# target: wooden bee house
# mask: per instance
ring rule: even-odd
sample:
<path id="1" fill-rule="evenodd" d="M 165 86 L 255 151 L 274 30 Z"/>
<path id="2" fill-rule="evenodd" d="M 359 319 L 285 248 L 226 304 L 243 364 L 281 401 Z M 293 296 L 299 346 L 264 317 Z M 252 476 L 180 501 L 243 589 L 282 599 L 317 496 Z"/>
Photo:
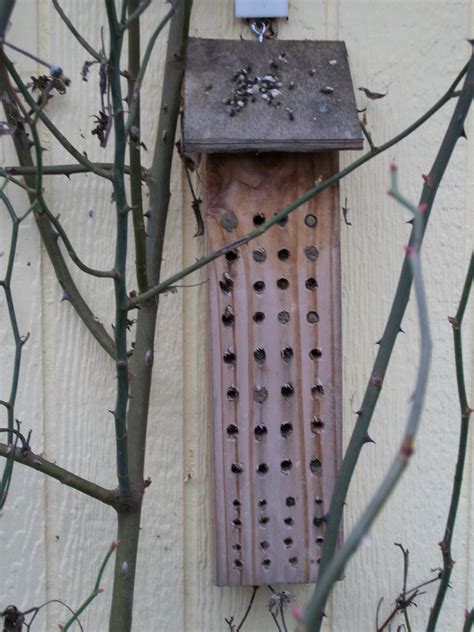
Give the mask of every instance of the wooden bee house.
<path id="1" fill-rule="evenodd" d="M 253 241 L 230 252 L 213 263 L 209 271 L 210 335 L 212 350 L 213 428 L 216 579 L 217 585 L 254 585 L 315 581 L 328 509 L 340 458 L 342 429 L 341 412 L 341 358 L 340 221 L 338 188 L 336 184 L 294 211 L 290 216 Z M 185 88 L 184 146 L 186 153 L 205 153 L 203 181 L 207 246 L 211 252 L 247 234 L 312 187 L 317 180 L 325 180 L 338 171 L 338 150 L 363 148 L 344 42 L 189 40 Z"/>

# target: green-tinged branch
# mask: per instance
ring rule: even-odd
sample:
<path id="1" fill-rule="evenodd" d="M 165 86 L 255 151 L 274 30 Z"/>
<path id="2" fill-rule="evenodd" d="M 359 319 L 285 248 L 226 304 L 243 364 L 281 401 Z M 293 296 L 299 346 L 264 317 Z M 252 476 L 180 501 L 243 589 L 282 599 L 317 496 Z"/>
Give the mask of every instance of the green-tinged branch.
<path id="1" fill-rule="evenodd" d="M 59 481 L 63 484 L 103 503 L 116 508 L 120 506 L 115 490 L 109 490 L 70 472 L 45 459 L 40 455 L 18 447 L 15 448 L 11 445 L 0 443 L 0 456 L 8 459 L 13 456 L 14 461 L 25 466 L 36 470 Z"/>

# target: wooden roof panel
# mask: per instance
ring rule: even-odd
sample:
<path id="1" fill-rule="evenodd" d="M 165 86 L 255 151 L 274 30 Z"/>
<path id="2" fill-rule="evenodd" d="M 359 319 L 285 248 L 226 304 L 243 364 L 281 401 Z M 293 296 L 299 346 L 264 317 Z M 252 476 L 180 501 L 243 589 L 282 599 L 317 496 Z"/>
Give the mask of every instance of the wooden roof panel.
<path id="1" fill-rule="evenodd" d="M 256 40 L 218 40 L 191 38 L 188 45 L 184 92 L 185 98 L 184 142 L 186 152 L 296 151 L 301 152 L 331 149 L 361 149 L 363 142 L 357 114 L 345 43 L 335 41 L 309 41 L 265 40 L 262 44 Z"/>

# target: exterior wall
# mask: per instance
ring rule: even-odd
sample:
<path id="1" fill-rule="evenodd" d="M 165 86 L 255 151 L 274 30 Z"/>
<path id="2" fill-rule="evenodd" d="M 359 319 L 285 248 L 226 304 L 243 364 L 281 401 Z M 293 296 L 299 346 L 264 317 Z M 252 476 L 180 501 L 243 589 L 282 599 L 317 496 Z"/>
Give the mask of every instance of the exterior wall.
<path id="1" fill-rule="evenodd" d="M 226 616 L 240 620 L 249 600 L 250 589 L 215 588 L 212 583 L 211 463 L 206 271 L 188 277 L 186 284 L 202 284 L 162 297 L 155 349 L 155 373 L 146 472 L 154 482 L 147 491 L 143 518 L 134 630 L 222 632 Z M 459 417 L 450 327 L 446 319 L 456 308 L 472 248 L 474 187 L 474 148 L 460 141 L 437 197 L 423 251 L 434 351 L 429 390 L 416 454 L 408 471 L 370 535 L 370 544 L 355 555 L 331 598 L 325 630 L 335 632 L 359 632 L 373 628 L 378 601 L 383 597 L 382 614 L 388 612 L 402 585 L 402 558 L 393 542 L 401 542 L 411 551 L 410 586 L 424 581 L 441 562 L 438 544 L 443 532 L 457 448 Z M 112 365 L 83 328 L 62 296 L 45 252 L 40 246 L 31 220 L 22 226 L 15 287 L 21 330 L 32 332 L 24 353 L 18 416 L 33 433 L 33 448 L 59 464 L 108 487 L 115 485 L 113 426 L 108 409 L 113 406 L 114 374 Z M 290 0 L 290 20 L 280 26 L 280 39 L 340 39 L 346 41 L 355 85 L 390 93 L 383 101 L 369 102 L 368 121 L 377 144 L 399 132 L 437 100 L 451 82 L 469 54 L 465 39 L 473 25 L 473 1 Z M 400 187 L 409 198 L 416 201 L 455 103 L 449 104 L 413 136 L 341 182 L 341 200 L 348 199 L 352 226 L 342 225 L 342 263 L 345 441 L 349 437 L 370 371 L 376 347 L 390 307 L 408 233 L 406 213 L 384 194 L 389 184 L 388 165 L 394 159 L 399 166 Z M 115 536 L 113 511 L 33 472 L 17 467 L 9 501 L 0 520 L 2 608 L 12 602 L 22 609 L 56 597 L 76 607 L 90 591 L 105 550 Z M 53 99 L 49 110 L 60 128 L 70 134 L 76 146 L 98 161 L 110 159 L 110 148 L 103 153 L 90 135 L 91 115 L 99 109 L 95 71 L 84 84 L 79 73 L 87 56 L 65 30 L 49 1 L 18 0 L 11 40 L 62 66 L 73 82 L 65 97 Z M 345 526 L 347 532 L 371 496 L 398 446 L 414 381 L 418 351 L 418 327 L 411 302 L 385 383 L 370 433 L 377 443 L 364 449 L 348 501 Z M 48 203 L 60 217 L 79 253 L 92 267 L 111 267 L 114 214 L 108 185 L 91 176 L 46 177 Z M 460 630 L 464 612 L 474 601 L 474 518 L 472 508 L 473 469 L 471 448 L 454 541 L 455 567 L 440 630 Z M 165 275 L 189 263 L 204 252 L 203 238 L 193 239 L 195 225 L 179 167 L 175 167 L 165 260 Z M 191 31 L 192 36 L 227 38 L 248 37 L 247 28 L 233 18 L 232 0 L 195 0 Z M 156 46 L 145 87 L 144 140 L 151 139 L 156 128 L 165 38 Z M 100 48 L 100 26 L 105 24 L 102 3 L 63 0 L 64 9 L 92 45 Z M 107 280 L 86 279 L 72 270 L 98 317 L 110 329 L 113 291 Z M 103 579 L 105 591 L 83 617 L 84 629 L 105 632 L 111 588 L 111 566 Z M 261 588 L 245 629 L 267 631 L 275 629 L 266 607 L 269 591 Z M 436 589 L 430 585 L 411 612 L 413 630 L 422 630 Z M 45 159 L 50 165 L 70 162 L 64 150 L 44 134 Z M 65 616 L 56 604 L 39 616 L 37 630 L 52 630 Z M 143 42 L 166 8 L 156 1 L 146 15 Z M 471 317 L 464 326 L 467 376 L 473 363 Z M 312 588 L 294 585 L 289 588 L 304 605 Z M 2 395 L 9 386 L 9 366 L 2 361 L 0 371 Z M 8 247 L 4 215 L 0 215 L 0 251 Z M 2 165 L 14 162 L 11 148 L 1 142 Z M 1 347 L 11 353 L 9 332 L 3 324 L 0 334 Z M 26 77 L 36 71 L 32 61 L 20 59 Z M 471 113 L 466 134 L 474 139 L 474 119 Z M 357 156 L 346 152 L 341 158 L 343 166 Z M 358 104 L 366 106 L 366 99 L 357 91 Z M 151 146 L 144 160 L 151 160 Z"/>

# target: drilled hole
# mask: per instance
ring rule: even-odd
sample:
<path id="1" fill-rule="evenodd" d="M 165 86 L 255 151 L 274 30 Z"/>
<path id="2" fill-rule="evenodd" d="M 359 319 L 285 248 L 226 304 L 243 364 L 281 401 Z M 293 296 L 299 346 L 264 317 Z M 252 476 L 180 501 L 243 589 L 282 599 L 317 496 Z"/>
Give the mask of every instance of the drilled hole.
<path id="1" fill-rule="evenodd" d="M 235 364 L 236 360 L 236 355 L 229 347 L 224 354 L 223 359 L 226 364 Z"/>
<path id="2" fill-rule="evenodd" d="M 262 293 L 265 289 L 265 283 L 261 280 L 257 281 L 253 284 L 253 286 L 254 290 L 258 293 Z"/>
<path id="3" fill-rule="evenodd" d="M 289 422 L 285 422 L 281 424 L 280 429 L 281 434 L 283 438 L 287 438 L 293 431 L 293 425 Z"/>
<path id="4" fill-rule="evenodd" d="M 290 526 L 292 526 L 294 524 L 294 520 L 293 518 L 288 516 L 289 517 L 284 518 L 284 521 L 285 525 Z"/>
<path id="5" fill-rule="evenodd" d="M 264 550 L 268 550 L 269 546 L 270 546 L 268 541 L 261 541 L 259 544 L 261 549 Z"/>
<path id="6" fill-rule="evenodd" d="M 243 468 L 242 464 L 238 463 L 233 463 L 231 466 L 231 472 L 235 474 L 240 474 L 243 472 Z"/>
<path id="7" fill-rule="evenodd" d="M 237 560 L 234 560 L 234 565 L 235 569 L 240 570 L 238 571 L 242 570 L 243 566 L 243 562 L 239 559 L 235 559 Z"/>
<path id="8" fill-rule="evenodd" d="M 282 472 L 286 473 L 290 471 L 291 470 L 293 465 L 291 460 L 290 459 L 286 459 L 281 462 L 281 468 Z"/>
<path id="9" fill-rule="evenodd" d="M 225 254 L 225 257 L 228 262 L 234 262 L 239 256 L 238 250 L 231 250 Z"/>
<path id="10" fill-rule="evenodd" d="M 260 463 L 257 468 L 257 472 L 262 475 L 267 474 L 269 469 L 268 464 L 264 463 Z"/>
<path id="11" fill-rule="evenodd" d="M 294 391 L 294 389 L 291 383 L 287 383 L 281 386 L 281 394 L 285 397 L 289 397 L 293 395 Z"/>
<path id="12" fill-rule="evenodd" d="M 257 363 L 261 364 L 265 361 L 266 357 L 266 353 L 264 349 L 261 347 L 257 347 L 254 351 L 254 358 Z"/>
<path id="13" fill-rule="evenodd" d="M 318 285 L 317 280 L 313 277 L 309 278 L 308 278 L 305 283 L 305 287 L 309 290 L 313 290 L 318 287 Z"/>
<path id="14" fill-rule="evenodd" d="M 228 274 L 224 272 L 223 277 L 223 279 L 219 281 L 219 285 L 223 293 L 226 294 L 230 293 L 234 286 L 234 283 L 232 279 Z"/>
<path id="15" fill-rule="evenodd" d="M 267 388 L 261 385 L 256 385 L 254 388 L 253 397 L 256 402 L 261 404 L 265 402 L 268 397 L 268 393 Z"/>
<path id="16" fill-rule="evenodd" d="M 321 497 L 317 496 L 316 498 L 315 496 L 315 503 L 319 505 L 323 503 L 323 499 Z"/>
<path id="17" fill-rule="evenodd" d="M 282 290 L 286 290 L 289 286 L 289 283 L 287 279 L 285 278 L 279 278 L 277 281 L 277 287 Z"/>
<path id="18" fill-rule="evenodd" d="M 290 537 L 285 537 L 283 541 L 286 547 L 289 548 L 293 545 L 293 539 Z"/>
<path id="19" fill-rule="evenodd" d="M 311 387 L 311 392 L 313 396 L 317 396 L 325 394 L 324 393 L 324 388 L 322 384 L 316 384 Z"/>
<path id="20" fill-rule="evenodd" d="M 265 319 L 265 314 L 262 312 L 258 311 L 253 315 L 253 319 L 256 323 L 260 323 L 264 321 Z"/>
<path id="21" fill-rule="evenodd" d="M 261 508 L 265 507 L 267 505 L 267 501 L 266 499 L 262 499 L 258 501 L 258 506 Z"/>
<path id="22" fill-rule="evenodd" d="M 294 355 L 293 350 L 290 346 L 285 346 L 281 351 L 281 356 L 284 361 L 288 362 L 293 356 Z"/>
<path id="23" fill-rule="evenodd" d="M 241 545 L 237 543 L 232 546 L 232 549 L 235 551 L 241 551 Z"/>
<path id="24" fill-rule="evenodd" d="M 224 313 L 222 316 L 222 321 L 224 325 L 224 326 L 228 327 L 233 325 L 235 321 L 235 317 L 233 313 L 232 308 L 228 305 L 225 309 Z"/>
<path id="25" fill-rule="evenodd" d="M 227 396 L 228 400 L 234 401 L 238 399 L 239 397 L 239 391 L 236 386 L 231 385 L 227 390 Z"/>
<path id="26" fill-rule="evenodd" d="M 263 565 L 265 569 L 266 568 L 270 567 L 271 563 L 271 560 L 269 559 L 266 559 L 262 560 L 262 567 Z"/>
<path id="27" fill-rule="evenodd" d="M 259 523 L 264 526 L 268 524 L 270 520 L 271 519 L 267 516 L 261 516 L 259 519 Z"/>
<path id="28" fill-rule="evenodd" d="M 237 518 L 232 521 L 232 526 L 235 528 L 241 528 L 242 524 L 242 522 L 241 520 Z"/>
<path id="29" fill-rule="evenodd" d="M 319 322 L 319 316 L 317 312 L 315 311 L 309 311 L 307 314 L 307 319 L 308 323 L 313 324 Z"/>
<path id="30" fill-rule="evenodd" d="M 230 424 L 229 426 L 228 424 L 226 431 L 228 436 L 233 437 L 237 436 L 239 432 L 239 431 L 238 427 L 234 424 Z"/>
<path id="31" fill-rule="evenodd" d="M 280 227 L 285 227 L 287 225 L 288 221 L 288 217 L 286 216 L 277 222 Z"/>
<path id="32" fill-rule="evenodd" d="M 318 221 L 316 216 L 312 214 L 307 214 L 304 221 L 305 223 L 305 225 L 311 228 L 315 227 Z"/>
<path id="33" fill-rule="evenodd" d="M 279 260 L 284 261 L 288 259 L 290 255 L 290 253 L 288 249 L 284 248 L 282 249 L 280 249 L 277 254 Z"/>
<path id="34" fill-rule="evenodd" d="M 262 439 L 267 435 L 268 431 L 265 425 L 264 424 L 260 424 L 255 427 L 254 431 L 254 435 L 257 440 L 261 440 Z"/>
<path id="35" fill-rule="evenodd" d="M 292 565 L 293 567 L 297 566 L 298 560 L 296 556 L 292 556 L 294 557 L 289 558 L 289 560 L 288 560 L 291 566 Z"/>
<path id="36" fill-rule="evenodd" d="M 311 422 L 311 430 L 313 433 L 317 433 L 324 427 L 324 423 L 320 417 L 314 417 Z"/>
<path id="37" fill-rule="evenodd" d="M 314 457 L 314 458 L 311 459 L 310 464 L 310 469 L 313 474 L 316 474 L 320 469 L 322 465 L 320 460 Z"/>
<path id="38" fill-rule="evenodd" d="M 306 256 L 309 260 L 314 261 L 318 258 L 319 254 L 319 253 L 318 249 L 314 246 L 309 246 L 304 249 L 304 251 Z"/>
<path id="39" fill-rule="evenodd" d="M 286 505 L 287 507 L 291 507 L 295 505 L 296 503 L 296 501 L 294 497 L 290 496 L 286 498 Z"/>
<path id="40" fill-rule="evenodd" d="M 288 323 L 290 319 L 290 315 L 287 311 L 283 310 L 278 313 L 278 320 L 279 322 L 284 324 Z"/>
<path id="41" fill-rule="evenodd" d="M 316 541 L 317 544 L 320 545 L 324 543 L 324 538 L 322 536 L 318 536 L 315 541 Z"/>
<path id="42" fill-rule="evenodd" d="M 310 358 L 314 360 L 319 359 L 322 357 L 322 350 L 319 348 L 313 348 L 309 353 Z"/>
<path id="43" fill-rule="evenodd" d="M 262 225 L 265 221 L 265 215 L 262 213 L 256 213 L 253 217 L 253 221 L 254 225 L 258 226 Z"/>
<path id="44" fill-rule="evenodd" d="M 232 505 L 233 503 L 234 508 L 238 509 L 239 508 L 241 507 L 241 503 L 240 500 L 236 499 L 234 499 Z"/>
<path id="45" fill-rule="evenodd" d="M 267 258 L 267 256 L 265 248 L 261 247 L 260 247 L 253 250 L 253 258 L 255 262 L 259 262 L 260 263 L 264 262 Z"/>
<path id="46" fill-rule="evenodd" d="M 313 521 L 313 525 L 317 527 L 319 527 L 323 525 L 325 521 L 325 518 L 323 517 L 314 517 Z"/>

